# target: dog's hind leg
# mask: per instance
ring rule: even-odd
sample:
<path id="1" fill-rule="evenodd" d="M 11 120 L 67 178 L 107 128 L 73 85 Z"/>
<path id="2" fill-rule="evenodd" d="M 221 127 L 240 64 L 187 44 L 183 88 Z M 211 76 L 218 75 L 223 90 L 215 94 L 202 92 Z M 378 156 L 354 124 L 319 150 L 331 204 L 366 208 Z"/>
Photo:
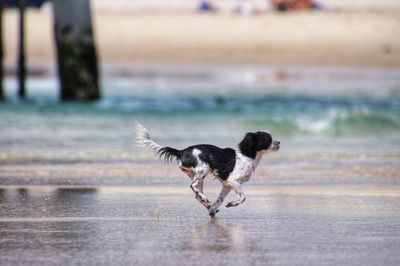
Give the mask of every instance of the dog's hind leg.
<path id="1" fill-rule="evenodd" d="M 232 207 L 238 206 L 240 204 L 244 202 L 246 198 L 244 193 L 243 192 L 241 188 L 241 186 L 238 182 L 232 181 L 233 182 L 229 182 L 229 183 L 237 195 L 238 196 L 238 200 L 229 202 L 226 206 L 227 208 Z"/>
<path id="2" fill-rule="evenodd" d="M 219 195 L 215 202 L 210 206 L 209 210 L 209 214 L 211 218 L 214 218 L 216 213 L 218 212 L 218 209 L 219 207 L 223 202 L 226 196 L 228 195 L 232 188 L 228 186 L 223 186 Z"/>

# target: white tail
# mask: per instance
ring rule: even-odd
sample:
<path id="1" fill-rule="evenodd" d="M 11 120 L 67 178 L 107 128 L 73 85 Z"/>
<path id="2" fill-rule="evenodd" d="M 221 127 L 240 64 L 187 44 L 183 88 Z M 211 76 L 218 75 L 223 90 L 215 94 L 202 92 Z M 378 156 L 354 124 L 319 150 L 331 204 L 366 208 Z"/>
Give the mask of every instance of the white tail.
<path id="1" fill-rule="evenodd" d="M 135 126 L 134 124 L 136 135 L 136 141 L 137 145 L 143 147 L 148 150 L 154 153 L 158 158 L 163 159 L 167 162 L 169 162 L 176 159 L 180 159 L 181 155 L 181 151 L 178 150 L 173 148 L 160 145 L 153 141 L 150 136 L 147 129 L 142 125 L 140 124 L 135 120 Z"/>
<path id="2" fill-rule="evenodd" d="M 137 145 L 155 153 L 156 155 L 160 153 L 160 151 L 165 147 L 163 146 L 158 144 L 152 140 L 149 134 L 147 129 L 142 125 L 136 121 L 135 120 L 134 127 L 136 135 L 136 141 Z"/>

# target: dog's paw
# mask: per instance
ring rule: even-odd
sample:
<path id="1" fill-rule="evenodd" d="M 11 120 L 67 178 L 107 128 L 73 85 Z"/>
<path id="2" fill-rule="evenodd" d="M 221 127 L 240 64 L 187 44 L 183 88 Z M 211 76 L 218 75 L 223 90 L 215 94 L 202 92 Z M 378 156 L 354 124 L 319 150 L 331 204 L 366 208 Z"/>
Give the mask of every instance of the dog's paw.
<path id="1" fill-rule="evenodd" d="M 238 205 L 239 204 L 234 201 L 232 201 L 230 202 L 226 205 L 226 208 L 234 207 Z"/>
<path id="2" fill-rule="evenodd" d="M 215 218 L 215 216 L 219 211 L 219 209 L 216 210 L 211 212 L 209 212 L 210 219 L 211 218 Z"/>
<path id="3" fill-rule="evenodd" d="M 202 196 L 200 197 L 202 202 L 206 204 L 211 204 L 211 202 L 204 196 Z"/>

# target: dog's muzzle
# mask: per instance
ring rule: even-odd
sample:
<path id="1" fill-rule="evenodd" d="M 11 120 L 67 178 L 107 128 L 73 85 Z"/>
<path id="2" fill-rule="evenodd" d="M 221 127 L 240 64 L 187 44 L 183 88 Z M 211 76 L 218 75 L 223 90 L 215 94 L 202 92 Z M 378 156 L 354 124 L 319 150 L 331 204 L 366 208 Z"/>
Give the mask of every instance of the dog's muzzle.
<path id="1" fill-rule="evenodd" d="M 280 146 L 280 141 L 273 141 L 272 144 L 272 150 L 275 151 L 279 150 Z"/>

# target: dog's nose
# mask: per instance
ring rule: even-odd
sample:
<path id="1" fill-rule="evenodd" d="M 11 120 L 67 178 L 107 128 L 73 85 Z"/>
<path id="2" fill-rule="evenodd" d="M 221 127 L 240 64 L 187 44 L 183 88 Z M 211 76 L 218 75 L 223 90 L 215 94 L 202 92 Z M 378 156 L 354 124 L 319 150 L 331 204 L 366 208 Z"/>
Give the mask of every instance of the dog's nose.
<path id="1" fill-rule="evenodd" d="M 274 142 L 278 145 L 280 145 L 280 141 L 276 141 Z"/>

